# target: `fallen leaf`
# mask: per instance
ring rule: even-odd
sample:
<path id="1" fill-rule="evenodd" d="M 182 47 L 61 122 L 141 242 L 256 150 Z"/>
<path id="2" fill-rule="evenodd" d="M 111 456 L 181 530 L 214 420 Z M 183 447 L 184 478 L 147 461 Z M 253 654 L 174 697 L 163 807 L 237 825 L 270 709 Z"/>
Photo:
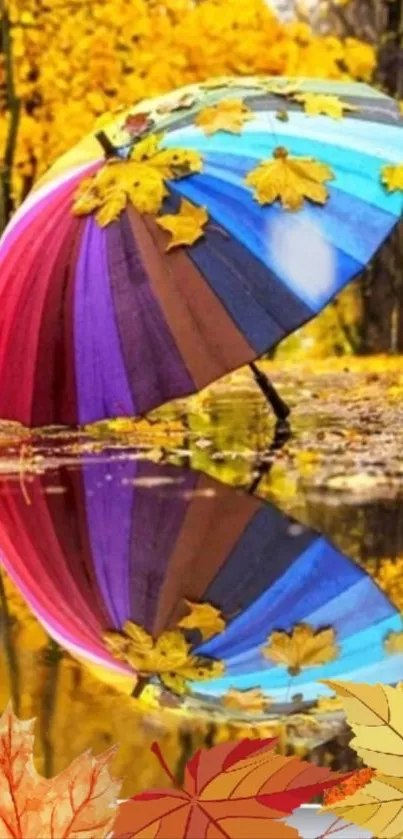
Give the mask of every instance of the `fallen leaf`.
<path id="1" fill-rule="evenodd" d="M 384 641 L 384 647 L 387 653 L 392 654 L 399 654 L 403 653 L 403 632 L 389 632 Z"/>
<path id="2" fill-rule="evenodd" d="M 196 603 L 186 600 L 186 604 L 191 612 L 178 622 L 177 626 L 183 629 L 197 629 L 199 630 L 203 640 L 207 640 L 225 629 L 226 623 L 219 609 L 208 603 Z"/>
<path id="3" fill-rule="evenodd" d="M 315 203 L 324 204 L 329 197 L 327 189 L 323 183 L 334 178 L 332 171 L 327 165 L 310 158 L 289 157 L 286 149 L 279 147 L 273 151 L 273 160 L 263 161 L 246 176 L 246 184 L 254 189 L 256 200 L 262 205 L 275 203 L 279 199 L 285 209 L 293 211 L 299 210 L 302 206 L 305 198 Z"/>
<path id="4" fill-rule="evenodd" d="M 33 731 L 35 720 L 20 721 L 14 715 L 9 704 L 0 719 L 0 832 L 3 839 L 32 839 L 62 836 L 66 839 L 76 839 L 79 835 L 83 839 L 103 839 L 110 834 L 118 807 L 117 798 L 121 784 L 110 776 L 109 765 L 114 754 L 114 749 L 94 758 L 89 752 L 81 755 L 61 774 L 51 779 L 42 778 L 37 772 L 32 759 L 34 738 Z"/>
<path id="5" fill-rule="evenodd" d="M 384 166 L 381 171 L 381 178 L 382 182 L 386 187 L 389 192 L 399 190 L 403 190 L 403 163 L 395 165 Z"/>
<path id="6" fill-rule="evenodd" d="M 157 109 L 157 113 L 162 114 L 168 114 L 179 110 L 191 108 L 196 102 L 196 94 L 188 92 L 183 94 L 180 96 L 161 104 Z"/>
<path id="7" fill-rule="evenodd" d="M 282 96 L 287 98 L 293 96 L 297 93 L 299 89 L 299 84 L 292 82 L 286 82 L 282 80 L 267 80 L 269 81 L 262 80 L 259 85 L 264 88 L 267 92 L 277 96 Z"/>
<path id="8" fill-rule="evenodd" d="M 350 745 L 360 756 L 367 765 L 388 775 L 403 777 L 403 713 L 402 694 L 400 690 L 386 685 L 378 685 L 359 684 L 325 680 L 324 684 L 333 689 L 342 700 L 349 724 L 355 735 Z"/>
<path id="9" fill-rule="evenodd" d="M 321 809 L 318 813 L 330 812 L 343 819 L 364 828 L 379 839 L 394 839 L 403 835 L 403 778 L 391 777 L 379 774 L 375 776 L 364 788 L 339 802 L 334 803 Z"/>
<path id="10" fill-rule="evenodd" d="M 294 828 L 280 821 L 297 807 L 340 781 L 341 777 L 327 769 L 318 767 L 293 757 L 285 757 L 274 752 L 276 740 L 244 740 L 235 744 L 231 743 L 221 744 L 209 750 L 199 750 L 187 764 L 183 788 L 157 789 L 137 795 L 121 805 L 115 827 L 114 839 L 144 839 L 154 837 L 161 839 L 223 839 L 243 839 L 248 836 L 257 839 L 297 839 L 298 833 Z M 153 744 L 152 750 L 157 756 L 171 781 L 176 784 L 162 756 L 157 744 Z"/>
<path id="11" fill-rule="evenodd" d="M 137 113 L 128 115 L 123 126 L 130 136 L 135 138 L 140 136 L 153 127 L 154 123 L 149 113 Z"/>
<path id="12" fill-rule="evenodd" d="M 179 212 L 175 214 L 167 214 L 157 218 L 157 222 L 160 227 L 172 234 L 172 237 L 166 249 L 168 251 L 175 247 L 182 245 L 191 245 L 204 235 L 204 227 L 208 220 L 208 214 L 205 208 L 201 207 L 197 207 L 185 199 L 182 199 Z"/>
<path id="13" fill-rule="evenodd" d="M 286 110 L 282 110 L 277 112 L 276 112 L 275 116 L 277 120 L 281 121 L 282 122 L 288 122 L 289 120 L 289 116 L 287 111 Z"/>
<path id="14" fill-rule="evenodd" d="M 227 708 L 235 710 L 247 711 L 253 713 L 263 713 L 272 704 L 273 700 L 267 696 L 258 688 L 246 690 L 237 690 L 231 687 L 222 698 L 222 704 Z"/>
<path id="15" fill-rule="evenodd" d="M 225 99 L 212 106 L 207 107 L 201 110 L 197 116 L 195 122 L 207 135 L 211 135 L 221 131 L 237 134 L 241 133 L 245 123 L 253 118 L 253 113 L 249 107 L 240 99 Z"/>
<path id="16" fill-rule="evenodd" d="M 191 654 L 191 646 L 180 629 L 166 630 L 155 640 L 144 628 L 128 620 L 124 625 L 122 632 L 108 631 L 103 634 L 104 641 L 110 652 L 118 658 L 126 662 L 142 677 L 158 676 L 163 685 L 177 694 L 182 694 L 188 691 L 187 681 L 207 681 L 221 676 L 225 669 L 223 663 L 217 660 Z"/>
<path id="17" fill-rule="evenodd" d="M 282 631 L 272 633 L 266 646 L 261 649 L 265 658 L 287 667 L 290 675 L 295 676 L 299 674 L 303 668 L 321 665 L 336 659 L 340 653 L 335 641 L 335 631 L 331 628 L 316 631 L 310 626 L 306 624 L 301 624 L 294 627 L 290 634 Z"/>
<path id="18" fill-rule="evenodd" d="M 109 161 L 90 178 L 85 179 L 80 185 L 75 195 L 72 211 L 74 215 L 80 216 L 94 213 L 99 224 L 104 227 L 119 217 L 130 201 L 139 213 L 155 215 L 160 210 L 164 199 L 169 193 L 165 182 L 170 179 L 176 180 L 201 171 L 203 164 L 202 157 L 198 152 L 191 149 L 176 148 L 164 149 L 160 147 L 163 136 L 152 134 L 134 145 L 129 160 L 119 161 L 114 159 Z"/>
<path id="19" fill-rule="evenodd" d="M 359 111 L 358 107 L 343 101 L 337 96 L 323 94 L 305 93 L 294 96 L 294 100 L 303 104 L 305 113 L 311 116 L 324 115 L 328 116 L 334 119 L 341 119 L 345 112 L 350 112 Z"/>

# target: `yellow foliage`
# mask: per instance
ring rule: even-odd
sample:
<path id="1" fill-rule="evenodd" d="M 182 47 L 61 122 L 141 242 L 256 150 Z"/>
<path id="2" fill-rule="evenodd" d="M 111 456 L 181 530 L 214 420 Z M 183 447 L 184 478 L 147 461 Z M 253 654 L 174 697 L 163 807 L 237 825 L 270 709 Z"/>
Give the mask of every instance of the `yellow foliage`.
<path id="1" fill-rule="evenodd" d="M 245 123 L 253 118 L 253 111 L 239 99 L 223 99 L 216 105 L 202 109 L 199 113 L 196 119 L 196 125 L 203 129 L 205 134 L 210 135 L 214 134 L 220 131 L 236 134 L 240 134 Z"/>
<path id="2" fill-rule="evenodd" d="M 308 93 L 295 95 L 294 99 L 304 105 L 304 109 L 307 114 L 311 116 L 324 115 L 337 119 L 341 119 L 346 111 L 348 112 L 357 111 L 357 107 L 342 101 L 338 96 Z"/>
<path id="3" fill-rule="evenodd" d="M 177 627 L 185 629 L 197 629 L 199 630 L 203 640 L 207 640 L 225 629 L 226 621 L 222 616 L 220 610 L 209 603 L 196 603 L 186 600 L 186 604 L 191 612 L 178 622 Z"/>
<path id="4" fill-rule="evenodd" d="M 191 655 L 191 646 L 180 629 L 166 630 L 155 640 L 145 629 L 131 621 L 127 621 L 124 625 L 122 632 L 111 631 L 104 634 L 104 638 L 106 645 L 115 656 L 126 662 L 143 677 L 157 675 L 166 688 L 178 694 L 187 692 L 187 680 L 204 681 L 213 679 L 221 675 L 224 671 L 224 666 L 222 662 L 212 659 Z"/>
<path id="5" fill-rule="evenodd" d="M 129 161 L 111 161 L 98 170 L 93 177 L 85 179 L 80 185 L 76 194 L 73 209 L 75 215 L 85 215 L 95 212 L 98 223 L 103 227 L 117 219 L 126 206 L 128 201 L 141 213 L 156 214 L 161 208 L 164 198 L 169 194 L 165 183 L 166 179 L 179 179 L 202 169 L 202 157 L 198 152 L 184 149 L 160 149 L 160 142 L 162 138 L 156 135 L 152 135 L 137 144 Z"/>
<path id="6" fill-rule="evenodd" d="M 185 85 L 219 76 L 260 74 L 314 77 L 369 79 L 375 66 L 374 48 L 355 39 L 340 40 L 334 37 L 315 35 L 307 24 L 281 22 L 263 0 L 205 0 L 197 3 L 193 0 L 94 0 L 90 4 L 69 0 L 9 0 L 12 29 L 16 92 L 22 100 L 22 116 L 17 141 L 13 190 L 18 203 L 35 180 L 60 155 L 94 127 L 94 123 L 103 114 Z M 8 124 L 4 101 L 0 110 L 0 147 L 4 148 Z M 0 64 L 0 84 L 4 83 L 4 64 Z"/>
<path id="7" fill-rule="evenodd" d="M 167 247 L 167 251 L 183 244 L 191 245 L 204 235 L 204 227 L 208 220 L 208 214 L 205 208 L 201 207 L 197 207 L 185 199 L 182 199 L 179 212 L 175 214 L 167 214 L 160 216 L 157 220 L 158 225 L 173 235 Z"/>
<path id="8" fill-rule="evenodd" d="M 335 642 L 335 631 L 331 628 L 315 632 L 312 627 L 306 624 L 301 624 L 294 627 L 290 633 L 278 631 L 271 634 L 266 645 L 262 650 L 264 657 L 280 665 L 287 666 L 290 676 L 297 676 L 303 668 L 321 665 L 338 658 L 339 650 Z"/>
<path id="9" fill-rule="evenodd" d="M 386 187 L 389 192 L 399 190 L 403 191 L 403 163 L 396 165 L 386 166 L 382 168 L 382 182 Z"/>
<path id="10" fill-rule="evenodd" d="M 299 210 L 302 206 L 305 198 L 315 203 L 324 204 L 328 197 L 328 191 L 324 185 L 325 181 L 333 179 L 332 170 L 326 165 L 314 159 L 306 158 L 289 157 L 286 149 L 279 147 L 273 151 L 273 160 L 263 161 L 246 176 L 246 183 L 254 189 L 257 201 L 261 204 L 271 204 L 280 199 L 284 208 L 291 211 Z"/>

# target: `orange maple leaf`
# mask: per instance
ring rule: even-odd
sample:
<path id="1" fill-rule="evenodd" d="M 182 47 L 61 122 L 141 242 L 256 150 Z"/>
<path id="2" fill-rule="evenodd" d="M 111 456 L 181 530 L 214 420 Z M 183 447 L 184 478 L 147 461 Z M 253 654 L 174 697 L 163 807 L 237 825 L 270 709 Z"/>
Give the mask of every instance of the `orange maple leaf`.
<path id="1" fill-rule="evenodd" d="M 137 795 L 121 805 L 114 830 L 114 839 L 219 839 L 248 839 L 252 836 L 261 839 L 296 839 L 298 833 L 294 828 L 280 820 L 301 804 L 309 801 L 325 789 L 340 783 L 346 777 L 292 757 L 285 757 L 275 752 L 276 739 L 267 739 L 221 744 L 209 750 L 199 750 L 187 764 L 183 788 L 157 789 Z M 154 743 L 152 748 L 173 783 L 176 783 L 161 754 L 158 745 Z"/>
<path id="2" fill-rule="evenodd" d="M 45 779 L 38 774 L 33 762 L 34 720 L 20 721 L 14 714 L 9 703 L 0 720 L 0 834 L 3 839 L 30 839 L 60 837 L 72 839 L 80 835 L 80 839 L 103 839 L 111 832 L 118 807 L 117 798 L 121 784 L 110 776 L 108 766 L 115 751 L 113 748 L 99 757 L 93 757 L 89 752 L 80 756 L 65 770 L 53 779 Z"/>

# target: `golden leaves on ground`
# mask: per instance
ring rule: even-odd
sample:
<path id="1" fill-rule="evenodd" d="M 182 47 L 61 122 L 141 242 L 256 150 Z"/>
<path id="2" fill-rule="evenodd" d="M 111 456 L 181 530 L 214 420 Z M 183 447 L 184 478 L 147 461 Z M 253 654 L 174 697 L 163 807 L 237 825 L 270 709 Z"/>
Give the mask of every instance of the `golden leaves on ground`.
<path id="1" fill-rule="evenodd" d="M 200 111 L 195 120 L 196 125 L 202 129 L 207 135 L 211 135 L 221 131 L 236 134 L 240 134 L 246 122 L 252 119 L 254 115 L 252 110 L 240 99 L 223 99 L 215 105 L 207 107 Z"/>
<path id="2" fill-rule="evenodd" d="M 333 179 L 334 175 L 330 167 L 314 159 L 298 157 L 289 157 L 287 150 L 279 146 L 273 153 L 273 160 L 263 161 L 246 176 L 246 184 L 254 190 L 256 199 L 261 205 L 272 204 L 278 199 L 286 210 L 296 211 L 302 208 L 305 198 L 315 203 L 324 204 L 329 197 L 325 182 Z"/>
<path id="3" fill-rule="evenodd" d="M 283 756 L 275 752 L 276 740 L 256 739 L 218 745 L 209 750 L 198 750 L 187 764 L 183 786 L 172 789 L 154 789 L 135 796 L 121 805 L 115 827 L 115 839 L 142 839 L 160 837 L 196 837 L 200 839 L 217 839 L 221 837 L 236 839 L 252 836 L 261 839 L 298 839 L 298 830 L 280 820 L 301 804 L 305 803 L 342 780 L 342 776 L 293 757 Z M 159 759 L 171 782 L 174 780 L 158 746 L 154 744 L 152 749 Z"/>
<path id="4" fill-rule="evenodd" d="M 129 201 L 141 213 L 156 214 L 161 208 L 164 199 L 168 194 L 166 179 L 180 179 L 203 169 L 202 156 L 196 151 L 179 148 L 160 149 L 160 144 L 163 139 L 161 135 L 151 135 L 135 145 L 130 159 L 126 161 L 110 160 L 91 177 L 84 180 L 76 193 L 73 208 L 73 214 L 79 216 L 94 213 L 99 224 L 103 227 L 117 219 Z"/>
<path id="5" fill-rule="evenodd" d="M 274 95 L 288 98 L 294 96 L 294 94 L 298 93 L 299 87 L 298 82 L 290 82 L 279 79 L 277 80 L 270 79 L 268 80 L 261 80 L 260 85 L 265 91 Z"/>
<path id="6" fill-rule="evenodd" d="M 203 640 L 207 640 L 225 629 L 226 625 L 226 621 L 222 615 L 221 611 L 209 603 L 196 603 L 186 600 L 186 604 L 190 611 L 190 613 L 180 620 L 177 624 L 178 628 L 189 629 L 197 629 L 199 630 Z"/>
<path id="7" fill-rule="evenodd" d="M 294 96 L 294 101 L 299 102 L 303 104 L 305 113 L 311 116 L 324 115 L 328 116 L 334 119 L 341 119 L 345 112 L 350 112 L 359 111 L 358 107 L 343 101 L 337 96 L 331 95 L 308 93 L 301 93 Z"/>
<path id="8" fill-rule="evenodd" d="M 118 807 L 117 800 L 121 784 L 109 774 L 109 765 L 115 752 L 114 748 L 96 758 L 87 752 L 76 759 L 68 768 L 52 779 L 44 779 L 37 773 L 32 759 L 34 737 L 32 732 L 35 720 L 20 721 L 14 715 L 9 704 L 0 720 L 0 836 L 16 839 L 35 839 L 42 837 L 62 836 L 67 839 L 79 836 L 101 839 L 111 833 Z"/>
<path id="9" fill-rule="evenodd" d="M 383 167 L 381 171 L 381 179 L 388 192 L 399 190 L 403 191 L 403 163 L 396 165 L 388 165 Z"/>
<path id="10" fill-rule="evenodd" d="M 299 674 L 303 668 L 322 665 L 334 660 L 339 656 L 339 649 L 336 644 L 335 631 L 331 628 L 316 631 L 310 626 L 306 624 L 301 624 L 294 627 L 290 633 L 280 631 L 271 633 L 266 646 L 261 649 L 264 657 L 280 665 L 286 666 L 290 675 L 295 676 Z"/>
<path id="11" fill-rule="evenodd" d="M 166 630 L 155 640 L 146 630 L 131 621 L 127 621 L 124 625 L 122 632 L 110 631 L 104 633 L 103 637 L 106 645 L 110 652 L 118 658 L 128 663 L 142 677 L 148 677 L 157 676 L 166 688 L 180 695 L 187 692 L 187 681 L 205 681 L 217 678 L 224 673 L 224 664 L 218 660 L 191 655 L 191 646 L 180 629 Z"/>
<path id="12" fill-rule="evenodd" d="M 252 713 L 262 713 L 269 708 L 273 701 L 270 697 L 265 695 L 261 689 L 257 688 L 246 690 L 238 690 L 234 688 L 230 688 L 222 698 L 222 702 L 223 706 L 229 709 L 242 711 Z"/>
<path id="13" fill-rule="evenodd" d="M 204 227 L 207 223 L 209 219 L 208 213 L 204 207 L 197 207 L 185 199 L 182 199 L 179 212 L 175 214 L 169 214 L 163 215 L 157 218 L 157 224 L 166 231 L 170 232 L 172 237 L 166 249 L 168 251 L 175 247 L 183 245 L 192 245 L 204 235 Z"/>

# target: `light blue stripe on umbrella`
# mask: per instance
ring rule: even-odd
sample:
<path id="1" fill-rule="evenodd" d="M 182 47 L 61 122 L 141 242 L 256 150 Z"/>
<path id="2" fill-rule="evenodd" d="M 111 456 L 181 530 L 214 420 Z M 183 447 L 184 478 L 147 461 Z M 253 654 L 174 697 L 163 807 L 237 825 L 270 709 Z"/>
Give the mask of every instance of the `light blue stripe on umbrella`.
<path id="1" fill-rule="evenodd" d="M 355 202 L 355 211 L 359 213 L 360 223 L 360 237 L 351 238 L 351 246 L 355 251 L 355 255 L 345 254 L 328 242 L 322 230 L 323 220 L 319 214 L 324 208 L 306 207 L 297 214 L 285 214 L 280 206 L 259 207 L 248 190 L 228 184 L 204 174 L 175 184 L 175 192 L 196 204 L 207 207 L 211 220 L 222 227 L 248 249 L 314 312 L 318 311 L 356 274 L 360 271 L 367 260 L 365 254 L 370 254 L 392 227 L 391 217 L 379 213 L 371 215 L 371 207 Z M 334 239 L 343 237 L 340 225 L 344 215 L 340 203 L 349 203 L 349 213 L 353 212 L 354 200 L 332 190 L 334 221 Z M 367 241 L 368 233 L 373 233 L 374 223 L 377 223 L 376 241 Z M 262 307 L 271 306 L 263 289 Z"/>
<path id="2" fill-rule="evenodd" d="M 379 639 L 383 640 L 391 621 L 400 620 L 400 616 L 394 611 L 375 617 L 373 623 L 369 615 L 366 619 L 366 625 L 362 620 L 362 625 L 357 627 L 350 635 L 340 632 L 340 627 L 332 621 L 330 617 L 326 624 L 332 626 L 336 632 L 336 639 L 342 651 L 343 659 L 365 649 L 369 646 L 379 643 Z M 222 657 L 217 651 L 216 656 L 225 660 L 230 671 L 236 673 L 248 673 L 257 669 L 268 670 L 277 669 L 277 665 L 264 657 L 261 651 L 262 645 L 248 650 L 239 655 L 228 654 Z M 365 605 L 365 611 L 368 607 L 368 615 L 372 607 L 370 599 Z M 311 625 L 310 617 L 307 615 L 306 622 Z M 363 609 L 363 601 L 361 601 L 358 608 Z"/>
<path id="3" fill-rule="evenodd" d="M 381 181 L 381 167 L 390 163 L 384 149 L 381 158 L 369 151 L 344 148 L 332 143 L 322 143 L 317 136 L 307 137 L 301 134 L 292 138 L 292 143 L 288 142 L 290 138 L 283 135 L 271 136 L 260 133 L 244 134 L 235 138 L 223 132 L 210 138 L 200 135 L 193 135 L 189 138 L 181 138 L 181 142 L 188 147 L 198 149 L 205 157 L 205 172 L 212 165 L 228 170 L 243 181 L 244 177 L 263 160 L 269 160 L 275 147 L 279 145 L 285 145 L 292 155 L 314 158 L 330 166 L 334 171 L 335 179 L 332 183 L 338 188 L 390 213 L 399 218 L 403 208 L 403 196 L 397 192 L 388 193 Z M 171 134 L 163 141 L 166 147 L 176 146 L 180 141 Z M 400 129 L 400 143 L 403 149 L 403 129 Z M 401 159 L 403 150 L 396 151 L 395 157 Z"/>
<path id="4" fill-rule="evenodd" d="M 297 141 L 303 138 L 325 147 L 329 145 L 333 148 L 365 154 L 378 158 L 380 162 L 398 163 L 401 159 L 402 149 L 403 121 L 396 125 L 372 122 L 369 126 L 367 121 L 345 118 L 341 121 L 322 116 L 310 117 L 303 113 L 290 110 L 288 122 L 279 122 L 271 112 L 254 113 L 254 118 L 244 126 L 241 134 L 235 135 L 222 131 L 209 136 L 196 126 L 188 126 L 171 131 L 164 139 L 164 145 L 195 147 L 207 151 L 215 146 L 218 139 L 222 137 L 226 138 L 234 153 L 258 139 L 270 150 L 270 145 L 284 145 L 295 151 Z"/>
<path id="5" fill-rule="evenodd" d="M 338 659 L 323 666 L 304 669 L 301 674 L 292 678 L 290 692 L 305 692 L 306 684 L 315 679 L 315 683 L 322 679 L 338 678 L 359 680 L 359 674 L 369 675 L 371 669 L 375 672 L 389 672 L 389 681 L 393 681 L 396 673 L 399 680 L 403 675 L 403 656 L 388 656 L 383 647 L 383 640 L 389 631 L 402 631 L 402 621 L 400 616 L 396 614 L 384 621 L 375 628 L 371 628 L 365 633 L 361 633 L 360 647 L 355 649 L 353 640 L 344 642 L 341 646 L 341 654 Z M 240 689 L 257 686 L 269 692 L 287 690 L 290 683 L 290 677 L 285 667 L 277 667 L 267 670 L 263 666 L 242 674 L 231 672 L 231 663 L 227 676 L 203 686 L 203 692 L 214 694 L 225 692 L 229 685 L 235 685 Z M 320 685 L 316 684 L 315 695 L 320 695 Z M 398 667 L 395 666 L 398 658 Z"/>
<path id="6" fill-rule="evenodd" d="M 278 701 L 284 701 L 286 696 L 291 697 L 296 693 L 302 693 L 305 700 L 315 700 L 322 696 L 330 696 L 333 692 L 325 685 L 312 679 L 313 671 L 305 673 L 305 679 L 310 675 L 311 681 L 301 681 L 302 677 L 297 677 L 298 685 L 294 679 L 289 690 L 288 683 L 279 688 L 271 685 L 265 678 L 267 674 L 256 673 L 246 677 L 228 677 L 201 685 L 199 689 L 204 694 L 212 696 L 220 696 L 231 687 L 241 690 L 257 687 L 264 691 L 274 699 Z M 341 674 L 342 680 L 373 684 L 379 683 L 386 684 L 395 684 L 401 680 L 403 675 L 403 654 L 387 657 L 381 661 L 362 666 L 354 670 L 349 670 Z"/>

